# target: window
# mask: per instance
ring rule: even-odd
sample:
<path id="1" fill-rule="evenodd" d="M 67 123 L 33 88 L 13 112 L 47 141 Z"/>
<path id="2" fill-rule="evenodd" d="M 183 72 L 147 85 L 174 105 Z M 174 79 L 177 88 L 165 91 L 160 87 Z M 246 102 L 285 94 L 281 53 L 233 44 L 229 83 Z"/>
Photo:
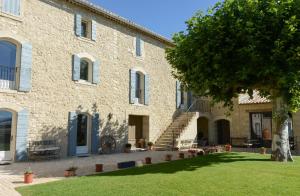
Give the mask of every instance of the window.
<path id="1" fill-rule="evenodd" d="M 21 0 L 4 0 L 0 1 L 1 12 L 2 11 L 3 13 L 12 14 L 10 15 L 20 16 L 20 10 Z M 2 1 L 2 5 L 1 3 Z"/>
<path id="2" fill-rule="evenodd" d="M 143 42 L 141 38 L 137 36 L 136 39 L 136 44 L 135 42 L 136 48 L 136 56 L 139 57 L 143 56 Z"/>
<path id="3" fill-rule="evenodd" d="M 0 88 L 7 89 L 13 89 L 15 88 L 16 74 L 16 62 L 17 46 L 13 43 L 7 41 L 1 40 L 0 41 Z"/>
<path id="4" fill-rule="evenodd" d="M 184 105 L 184 98 L 185 100 L 184 94 L 184 90 L 183 85 L 180 85 L 180 91 L 181 89 L 180 94 L 181 97 L 180 102 L 181 100 L 180 105 Z"/>
<path id="5" fill-rule="evenodd" d="M 76 14 L 75 17 L 75 34 L 79 37 L 90 39 L 94 41 L 96 41 L 96 37 L 97 35 L 96 33 L 97 29 L 97 25 L 96 21 L 92 20 L 88 18 L 83 18 L 80 14 Z"/>
<path id="6" fill-rule="evenodd" d="M 140 73 L 136 73 L 136 98 L 141 98 L 141 74 Z"/>
<path id="7" fill-rule="evenodd" d="M 149 96 L 150 92 L 149 83 L 149 74 L 146 74 L 142 71 L 134 69 L 131 69 L 130 72 L 130 99 L 129 99 L 131 104 L 138 104 L 149 105 Z"/>
<path id="8" fill-rule="evenodd" d="M 85 60 L 81 60 L 80 65 L 80 79 L 83 80 L 89 81 L 89 62 Z"/>
<path id="9" fill-rule="evenodd" d="M 250 113 L 251 123 L 251 139 L 267 139 L 262 137 L 268 137 L 268 139 L 271 139 L 272 127 L 272 112 L 259 112 L 257 113 Z"/>
<path id="10" fill-rule="evenodd" d="M 88 25 L 89 27 L 88 22 L 84 21 L 83 21 L 81 23 L 81 37 L 89 38 L 88 37 L 88 31 L 89 33 L 88 29 Z"/>
<path id="11" fill-rule="evenodd" d="M 137 102 L 141 104 L 144 104 L 144 93 L 145 95 L 144 90 L 144 74 L 140 72 L 136 72 L 136 86 L 135 97 L 137 98 Z"/>

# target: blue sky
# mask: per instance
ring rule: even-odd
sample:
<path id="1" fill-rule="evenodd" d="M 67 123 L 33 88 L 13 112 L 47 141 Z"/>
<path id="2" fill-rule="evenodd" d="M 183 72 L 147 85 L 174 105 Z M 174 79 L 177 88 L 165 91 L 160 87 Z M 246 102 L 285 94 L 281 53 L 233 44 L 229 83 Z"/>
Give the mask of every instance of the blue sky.
<path id="1" fill-rule="evenodd" d="M 173 33 L 185 30 L 185 21 L 192 17 L 198 10 L 206 11 L 210 7 L 220 0 L 90 0 L 91 2 L 130 20 L 151 30 L 164 36 L 168 38 L 172 37 Z"/>

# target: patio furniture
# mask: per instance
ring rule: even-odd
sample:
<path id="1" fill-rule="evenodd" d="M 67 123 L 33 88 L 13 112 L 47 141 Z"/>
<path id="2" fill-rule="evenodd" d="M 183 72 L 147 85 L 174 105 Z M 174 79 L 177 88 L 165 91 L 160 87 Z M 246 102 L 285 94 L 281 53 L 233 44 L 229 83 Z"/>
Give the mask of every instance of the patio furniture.
<path id="1" fill-rule="evenodd" d="M 60 153 L 61 147 L 58 145 L 56 140 L 43 140 L 39 141 L 31 141 L 29 144 L 28 150 L 29 160 L 48 159 L 55 159 L 60 157 Z"/>

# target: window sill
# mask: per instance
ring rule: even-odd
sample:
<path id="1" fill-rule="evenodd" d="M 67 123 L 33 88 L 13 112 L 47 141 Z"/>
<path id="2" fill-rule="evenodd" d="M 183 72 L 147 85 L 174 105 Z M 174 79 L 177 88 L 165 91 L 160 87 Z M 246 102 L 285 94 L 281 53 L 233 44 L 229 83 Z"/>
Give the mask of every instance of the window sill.
<path id="1" fill-rule="evenodd" d="M 6 13 L 0 11 L 0 16 L 6 17 L 19 22 L 23 22 L 23 18 L 20 16 L 13 15 Z"/>
<path id="2" fill-rule="evenodd" d="M 142 107 L 147 105 L 139 103 L 135 103 L 131 105 L 139 107 Z"/>
<path id="3" fill-rule="evenodd" d="M 83 41 L 91 44 L 95 44 L 95 40 L 94 42 L 92 39 L 78 36 L 76 37 L 81 41 Z"/>
<path id="4" fill-rule="evenodd" d="M 0 89 L 0 93 L 11 94 L 21 93 L 19 91 L 11 89 Z"/>
<path id="5" fill-rule="evenodd" d="M 80 81 L 75 81 L 76 84 L 84 85 L 91 86 L 97 86 L 97 85 L 87 81 L 83 80 L 78 80 Z"/>

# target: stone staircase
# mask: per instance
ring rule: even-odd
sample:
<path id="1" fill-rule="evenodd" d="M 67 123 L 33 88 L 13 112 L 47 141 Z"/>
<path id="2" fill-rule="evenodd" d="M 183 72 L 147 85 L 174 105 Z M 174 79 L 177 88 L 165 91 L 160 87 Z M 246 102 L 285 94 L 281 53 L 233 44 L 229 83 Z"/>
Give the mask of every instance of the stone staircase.
<path id="1" fill-rule="evenodd" d="M 173 146 L 173 139 L 176 143 L 176 139 L 178 139 L 183 131 L 189 124 L 190 120 L 197 114 L 194 112 L 184 112 L 176 118 L 160 136 L 156 141 L 154 145 L 154 149 L 157 151 L 172 150 Z"/>

